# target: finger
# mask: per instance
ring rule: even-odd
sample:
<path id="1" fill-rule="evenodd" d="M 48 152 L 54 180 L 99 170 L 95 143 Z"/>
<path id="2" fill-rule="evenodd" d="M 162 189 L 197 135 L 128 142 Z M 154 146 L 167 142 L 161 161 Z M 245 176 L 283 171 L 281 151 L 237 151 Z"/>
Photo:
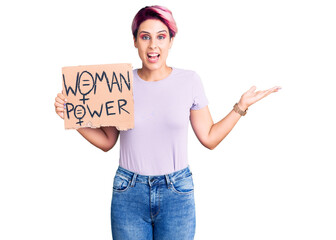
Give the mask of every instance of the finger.
<path id="1" fill-rule="evenodd" d="M 62 107 L 56 107 L 56 109 L 55 109 L 57 113 L 63 112 L 66 110 Z"/>
<path id="2" fill-rule="evenodd" d="M 266 96 L 270 94 L 270 93 L 277 92 L 279 89 L 279 87 L 275 87 L 271 88 L 267 90 L 266 89 L 265 95 L 266 93 Z"/>
<path id="3" fill-rule="evenodd" d="M 274 87 L 269 89 L 269 90 L 273 90 L 277 91 L 281 89 L 281 87 L 279 86 L 274 86 Z"/>
<path id="4" fill-rule="evenodd" d="M 58 96 L 55 98 L 55 103 L 58 102 L 56 103 L 64 104 L 68 101 L 67 100 L 66 98 L 63 99 Z"/>
<path id="5" fill-rule="evenodd" d="M 61 113 L 57 113 L 63 120 L 64 118 L 64 113 L 62 111 Z"/>
<path id="6" fill-rule="evenodd" d="M 262 93 L 266 93 L 273 92 L 279 88 L 277 87 L 273 87 L 271 88 L 270 88 L 266 90 L 261 91 Z"/>
<path id="7" fill-rule="evenodd" d="M 269 89 L 268 90 L 268 91 L 272 91 L 277 89 L 279 87 L 276 86 L 274 87 L 273 87 Z"/>
<path id="8" fill-rule="evenodd" d="M 61 108 L 65 109 L 65 104 L 62 104 L 55 102 L 55 105 L 54 103 L 55 108 Z"/>
<path id="9" fill-rule="evenodd" d="M 265 97 L 272 93 L 273 92 L 275 91 L 273 90 L 269 90 L 265 92 L 263 97 Z"/>
<path id="10" fill-rule="evenodd" d="M 61 93 L 58 93 L 57 96 L 58 97 L 64 101 L 66 100 L 65 96 Z"/>
<path id="11" fill-rule="evenodd" d="M 55 107 L 57 103 L 58 104 L 64 105 L 65 103 L 66 102 L 61 99 L 57 97 L 55 99 Z"/>
<path id="12" fill-rule="evenodd" d="M 275 89 L 276 92 L 282 89 L 280 86 L 276 86 Z"/>
<path id="13" fill-rule="evenodd" d="M 256 90 L 256 86 L 253 86 L 247 91 L 251 93 L 255 91 Z"/>
<path id="14" fill-rule="evenodd" d="M 262 98 L 263 98 L 276 91 L 277 88 L 276 87 L 266 90 L 265 89 L 262 93 Z"/>

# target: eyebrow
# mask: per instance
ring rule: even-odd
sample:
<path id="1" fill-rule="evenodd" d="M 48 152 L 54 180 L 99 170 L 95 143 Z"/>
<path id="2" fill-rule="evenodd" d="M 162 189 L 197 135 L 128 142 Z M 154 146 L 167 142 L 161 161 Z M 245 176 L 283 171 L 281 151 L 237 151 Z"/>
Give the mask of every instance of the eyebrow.
<path id="1" fill-rule="evenodd" d="M 142 31 L 138 34 L 143 33 L 150 34 L 150 33 L 146 31 Z M 166 32 L 167 34 L 167 31 L 165 30 L 160 30 L 162 31 L 158 31 L 157 33 Z"/>

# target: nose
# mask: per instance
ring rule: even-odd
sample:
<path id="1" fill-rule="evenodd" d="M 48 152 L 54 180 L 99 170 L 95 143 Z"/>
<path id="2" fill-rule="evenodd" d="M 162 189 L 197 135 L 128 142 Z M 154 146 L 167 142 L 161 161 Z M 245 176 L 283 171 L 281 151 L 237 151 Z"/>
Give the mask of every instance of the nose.
<path id="1" fill-rule="evenodd" d="M 155 38 L 152 38 L 149 46 L 151 49 L 155 49 L 157 47 L 157 43 Z"/>

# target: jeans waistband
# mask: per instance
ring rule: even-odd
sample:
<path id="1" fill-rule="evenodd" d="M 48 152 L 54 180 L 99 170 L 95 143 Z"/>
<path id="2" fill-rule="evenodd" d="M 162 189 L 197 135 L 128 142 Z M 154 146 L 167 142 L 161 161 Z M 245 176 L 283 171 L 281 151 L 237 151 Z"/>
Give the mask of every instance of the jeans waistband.
<path id="1" fill-rule="evenodd" d="M 135 186 L 135 182 L 139 182 L 147 184 L 152 185 L 159 182 L 166 181 L 166 182 L 169 188 L 170 187 L 172 183 L 173 183 L 178 180 L 189 176 L 192 175 L 189 164 L 187 167 L 178 171 L 169 174 L 161 175 L 143 175 L 135 173 L 119 166 L 116 172 L 116 175 L 122 176 L 130 181 L 131 181 L 131 187 Z"/>

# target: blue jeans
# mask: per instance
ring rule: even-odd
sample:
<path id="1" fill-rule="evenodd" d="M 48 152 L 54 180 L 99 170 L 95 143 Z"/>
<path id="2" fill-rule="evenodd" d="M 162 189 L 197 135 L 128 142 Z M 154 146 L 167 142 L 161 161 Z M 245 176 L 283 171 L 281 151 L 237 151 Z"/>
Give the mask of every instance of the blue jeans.
<path id="1" fill-rule="evenodd" d="M 112 202 L 111 207 L 111 218 L 112 236 L 114 240 L 190 240 L 194 239 L 196 223 L 195 214 L 194 187 L 192 175 L 189 166 L 181 170 L 169 174 L 154 176 L 139 175 L 123 168 L 119 166 L 114 177 Z"/>

